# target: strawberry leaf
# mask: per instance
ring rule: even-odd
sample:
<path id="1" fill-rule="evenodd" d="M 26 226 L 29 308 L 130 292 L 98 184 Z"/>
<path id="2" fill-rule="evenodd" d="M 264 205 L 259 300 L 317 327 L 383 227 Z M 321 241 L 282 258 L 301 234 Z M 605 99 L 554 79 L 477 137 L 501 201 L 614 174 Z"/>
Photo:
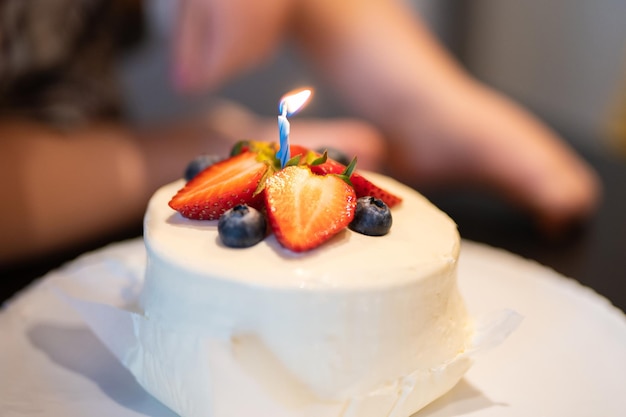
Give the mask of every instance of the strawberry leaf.
<path id="1" fill-rule="evenodd" d="M 267 179 L 277 171 L 277 168 L 273 164 L 268 161 L 264 161 L 264 162 L 267 166 L 267 168 L 265 172 L 259 181 L 259 182 L 253 194 L 253 198 L 260 194 L 264 190 L 266 183 Z"/>
<path id="2" fill-rule="evenodd" d="M 351 177 L 356 167 L 357 161 L 357 157 L 355 156 L 350 163 L 346 168 L 342 174 L 343 175 L 347 176 L 349 178 Z"/>
<path id="3" fill-rule="evenodd" d="M 285 166 L 293 166 L 298 165 L 300 164 L 301 156 L 302 155 L 297 155 L 292 158 L 288 160 Z"/>
<path id="4" fill-rule="evenodd" d="M 243 141 L 238 141 L 233 147 L 230 153 L 230 157 L 235 156 L 241 153 L 245 150 L 250 147 L 250 142 L 246 140 L 241 140 Z"/>
<path id="5" fill-rule="evenodd" d="M 331 174 L 329 175 L 333 175 L 339 178 L 349 185 L 349 186 L 353 187 L 353 185 L 350 179 L 350 177 L 344 174 Z"/>
<path id="6" fill-rule="evenodd" d="M 344 181 L 353 188 L 353 184 L 351 180 L 352 179 L 350 179 L 356 167 L 357 162 L 357 158 L 355 156 L 350 163 L 341 174 L 333 174 L 335 175 Z"/>
<path id="7" fill-rule="evenodd" d="M 323 155 L 322 156 L 315 159 L 311 162 L 308 164 L 311 166 L 315 166 L 323 164 L 327 161 L 328 157 L 327 151 L 324 151 Z"/>

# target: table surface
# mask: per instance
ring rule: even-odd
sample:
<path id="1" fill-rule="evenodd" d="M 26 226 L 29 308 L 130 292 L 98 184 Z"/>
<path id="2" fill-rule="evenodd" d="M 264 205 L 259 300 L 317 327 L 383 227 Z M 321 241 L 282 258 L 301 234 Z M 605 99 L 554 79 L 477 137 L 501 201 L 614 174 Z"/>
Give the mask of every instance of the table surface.
<path id="1" fill-rule="evenodd" d="M 604 296 L 622 310 L 626 311 L 626 189 L 626 159 L 598 152 L 580 152 L 597 170 L 604 184 L 604 196 L 598 211 L 587 223 L 564 238 L 556 240 L 548 240 L 534 229 L 528 217 L 493 197 L 466 191 L 451 190 L 424 194 L 456 221 L 463 238 L 502 248 L 550 267 L 563 275 L 573 278 Z M 141 232 L 139 224 L 135 229 L 126 231 L 120 235 L 110 236 L 101 241 L 40 260 L 19 265 L 0 266 L 0 303 L 10 297 L 34 279 L 70 260 L 87 250 L 93 250 L 109 242 L 139 236 Z"/>

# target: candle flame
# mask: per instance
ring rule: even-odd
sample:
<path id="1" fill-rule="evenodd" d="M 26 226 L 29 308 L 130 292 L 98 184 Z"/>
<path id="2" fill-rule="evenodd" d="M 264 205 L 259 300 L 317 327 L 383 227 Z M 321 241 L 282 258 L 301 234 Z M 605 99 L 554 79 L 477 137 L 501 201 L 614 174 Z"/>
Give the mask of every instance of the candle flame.
<path id="1" fill-rule="evenodd" d="M 305 106 L 310 99 L 313 92 L 311 88 L 305 88 L 292 91 L 286 94 L 281 98 L 279 106 L 279 112 L 283 115 L 290 116 L 296 113 Z"/>

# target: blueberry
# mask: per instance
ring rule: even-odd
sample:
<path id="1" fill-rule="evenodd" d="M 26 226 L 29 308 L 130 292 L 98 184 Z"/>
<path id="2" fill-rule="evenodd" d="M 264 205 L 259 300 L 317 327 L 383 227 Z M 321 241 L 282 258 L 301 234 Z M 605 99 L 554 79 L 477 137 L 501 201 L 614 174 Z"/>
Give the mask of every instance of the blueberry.
<path id="1" fill-rule="evenodd" d="M 358 198 L 354 217 L 352 221 L 349 225 L 350 229 L 359 233 L 371 236 L 381 236 L 387 234 L 391 227 L 392 223 L 392 216 L 389 208 L 382 200 L 369 196 Z"/>
<path id="2" fill-rule="evenodd" d="M 328 158 L 347 166 L 350 164 L 351 160 L 344 152 L 335 148 L 329 147 L 325 147 L 323 148 L 319 148 L 315 150 L 322 154 L 326 151 L 328 156 Z"/>
<path id="3" fill-rule="evenodd" d="M 265 237 L 266 229 L 266 221 L 264 216 L 257 210 L 244 204 L 240 204 L 226 211 L 220 218 L 218 222 L 218 233 L 225 246 L 236 248 L 244 248 L 252 246 L 261 241 Z"/>
<path id="4" fill-rule="evenodd" d="M 199 173 L 206 168 L 224 159 L 216 155 L 203 154 L 198 156 L 191 161 L 186 168 L 184 175 L 185 180 L 189 181 L 193 178 Z"/>

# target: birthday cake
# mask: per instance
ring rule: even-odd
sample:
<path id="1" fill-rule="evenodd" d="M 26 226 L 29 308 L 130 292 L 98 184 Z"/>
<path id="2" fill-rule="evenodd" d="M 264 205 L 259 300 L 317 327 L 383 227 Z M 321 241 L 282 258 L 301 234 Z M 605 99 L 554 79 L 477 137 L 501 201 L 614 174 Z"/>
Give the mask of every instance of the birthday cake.
<path id="1" fill-rule="evenodd" d="M 290 165 L 270 170 L 264 156 L 271 145 L 240 149 L 237 155 L 211 166 L 190 181 L 181 180 L 165 186 L 154 194 L 145 213 L 144 238 L 147 251 L 147 267 L 140 307 L 152 330 L 144 334 L 140 360 L 133 361 L 140 383 L 157 398 L 183 417 L 216 417 L 256 415 L 279 417 L 407 417 L 454 387 L 472 363 L 467 353 L 474 331 L 456 284 L 460 239 L 455 223 L 417 192 L 387 177 L 369 172 L 359 172 L 304 149 L 292 149 L 291 155 L 300 154 Z M 219 219 L 243 203 L 267 221 L 259 238 L 239 249 L 229 244 Z M 364 200 L 381 203 L 390 215 L 382 232 L 370 233 L 353 227 Z M 199 204 L 213 195 L 218 188 L 222 199 Z M 241 176 L 257 185 L 243 187 Z"/>

